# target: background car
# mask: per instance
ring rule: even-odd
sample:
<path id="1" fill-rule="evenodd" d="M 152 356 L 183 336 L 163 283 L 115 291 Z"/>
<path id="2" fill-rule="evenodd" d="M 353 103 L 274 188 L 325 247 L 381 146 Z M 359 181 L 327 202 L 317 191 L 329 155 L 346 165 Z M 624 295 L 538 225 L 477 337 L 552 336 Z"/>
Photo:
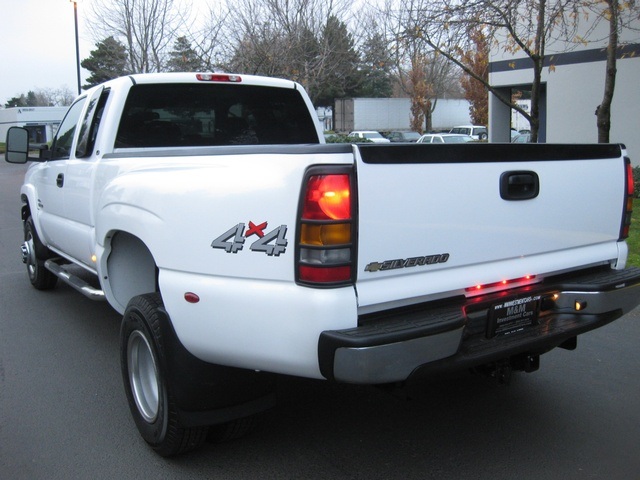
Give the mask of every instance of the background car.
<path id="1" fill-rule="evenodd" d="M 425 134 L 418 139 L 417 143 L 465 143 L 469 142 L 474 141 L 474 138 L 468 135 L 458 134 Z"/>
<path id="2" fill-rule="evenodd" d="M 421 135 L 417 132 L 413 131 L 391 131 L 385 136 L 392 142 L 417 142 Z"/>
<path id="3" fill-rule="evenodd" d="M 522 133 L 512 138 L 511 143 L 530 143 L 530 139 L 531 137 L 530 133 Z"/>
<path id="4" fill-rule="evenodd" d="M 370 141 L 374 143 L 390 143 L 390 140 L 382 136 L 379 132 L 375 131 L 353 131 L 349 133 L 349 137 L 355 137 L 361 139 L 365 139 Z"/>
<path id="5" fill-rule="evenodd" d="M 456 134 L 463 134 L 472 136 L 476 140 L 488 140 L 488 134 L 486 126 L 467 125 L 462 126 L 457 126 L 452 128 L 449 133 Z"/>

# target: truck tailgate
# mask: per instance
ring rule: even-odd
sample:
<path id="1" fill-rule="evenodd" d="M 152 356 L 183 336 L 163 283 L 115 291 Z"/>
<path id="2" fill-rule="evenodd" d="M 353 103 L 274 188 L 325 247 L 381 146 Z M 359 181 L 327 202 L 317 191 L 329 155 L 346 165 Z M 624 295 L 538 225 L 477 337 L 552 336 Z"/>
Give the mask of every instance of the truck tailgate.
<path id="1" fill-rule="evenodd" d="M 361 145 L 356 148 L 359 212 L 357 293 L 361 313 L 467 293 L 475 286 L 510 281 L 536 282 L 546 275 L 584 266 L 616 262 L 619 257 L 626 258 L 626 246 L 619 239 L 625 192 L 625 167 L 621 149 L 619 145 L 524 145 L 482 144 L 450 145 L 417 144 L 384 146 Z"/>

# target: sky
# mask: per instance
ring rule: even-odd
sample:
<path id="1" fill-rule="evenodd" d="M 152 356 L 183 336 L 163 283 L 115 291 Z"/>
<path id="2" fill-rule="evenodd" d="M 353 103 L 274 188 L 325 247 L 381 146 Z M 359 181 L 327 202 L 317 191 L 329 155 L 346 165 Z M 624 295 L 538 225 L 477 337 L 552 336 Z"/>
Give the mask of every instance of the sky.
<path id="1" fill-rule="evenodd" d="M 74 12 L 73 3 L 69 0 L 0 0 L 0 106 L 4 105 L 9 99 L 32 90 L 45 89 L 57 89 L 67 86 L 72 93 L 77 93 L 77 81 Z M 80 60 L 87 58 L 96 47 L 84 27 L 84 19 L 91 0 L 78 0 L 78 17 L 80 49 Z M 81 70 L 81 81 L 83 85 L 89 73 Z"/>

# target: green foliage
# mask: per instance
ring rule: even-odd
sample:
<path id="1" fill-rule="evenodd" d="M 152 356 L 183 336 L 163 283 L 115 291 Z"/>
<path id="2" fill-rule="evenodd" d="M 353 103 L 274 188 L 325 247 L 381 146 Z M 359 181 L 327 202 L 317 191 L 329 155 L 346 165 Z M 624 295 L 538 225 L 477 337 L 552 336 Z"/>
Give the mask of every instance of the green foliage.
<path id="1" fill-rule="evenodd" d="M 351 144 L 356 143 L 371 143 L 370 139 L 365 139 L 357 137 L 342 134 L 326 133 L 325 136 L 325 143 L 349 143 Z"/>
<path id="2" fill-rule="evenodd" d="M 640 267 L 640 200 L 635 200 L 634 203 L 632 218 L 632 222 L 629 236 L 627 240 L 627 243 L 629 247 L 629 252 L 627 266 L 633 266 Z M 634 169 L 634 174 L 639 168 Z"/>
<path id="3" fill-rule="evenodd" d="M 69 88 L 65 86 L 59 89 L 39 89 L 35 91 L 30 91 L 26 94 L 21 94 L 8 100 L 5 105 L 6 108 L 17 107 L 37 107 L 60 106 L 67 106 L 72 103 L 76 95 L 68 89 Z"/>
<path id="4" fill-rule="evenodd" d="M 15 107 L 25 107 L 46 106 L 50 105 L 47 103 L 42 103 L 43 100 L 33 91 L 29 91 L 26 96 L 23 94 L 9 99 L 5 105 L 6 108 Z"/>
<path id="5" fill-rule="evenodd" d="M 204 71 L 205 69 L 202 62 L 186 37 L 183 36 L 176 39 L 173 49 L 170 53 L 170 57 L 167 63 L 167 71 L 174 72 L 193 72 Z"/>
<path id="6" fill-rule="evenodd" d="M 19 95 L 21 96 L 17 96 L 10 99 L 4 104 L 5 108 L 18 107 L 24 107 L 28 106 L 27 103 L 27 97 L 23 94 Z"/>
<path id="7" fill-rule="evenodd" d="M 632 168 L 635 191 L 635 196 L 636 198 L 640 198 L 640 166 L 637 166 Z"/>
<path id="8" fill-rule="evenodd" d="M 314 90 L 314 102 L 318 105 L 333 105 L 334 99 L 348 96 L 353 96 L 358 85 L 358 67 L 360 60 L 358 53 L 355 48 L 355 42 L 345 23 L 332 14 L 328 19 L 318 39 L 318 43 L 325 58 L 326 67 L 318 80 Z"/>
<path id="9" fill-rule="evenodd" d="M 362 59 L 360 67 L 361 81 L 356 96 L 370 98 L 382 98 L 391 97 L 393 92 L 391 71 L 393 65 L 391 56 L 386 39 L 381 33 L 375 31 L 369 35 L 362 46 Z"/>
<path id="10" fill-rule="evenodd" d="M 304 86 L 315 105 L 332 105 L 335 98 L 354 96 L 359 83 L 360 74 L 358 70 L 360 60 L 353 37 L 349 32 L 346 24 L 334 15 L 330 15 L 318 29 L 316 25 L 293 21 L 289 24 L 278 20 L 283 12 L 272 12 L 275 20 L 262 22 L 243 32 L 242 40 L 234 47 L 233 55 L 227 69 L 231 71 L 286 78 L 299 82 Z"/>
<path id="11" fill-rule="evenodd" d="M 86 89 L 107 81 L 125 75 L 129 73 L 127 69 L 128 56 L 124 45 L 118 41 L 112 36 L 111 36 L 96 44 L 97 49 L 92 51 L 89 57 L 85 59 L 81 62 L 81 66 L 92 73 L 87 79 L 87 84 L 82 87 Z"/>

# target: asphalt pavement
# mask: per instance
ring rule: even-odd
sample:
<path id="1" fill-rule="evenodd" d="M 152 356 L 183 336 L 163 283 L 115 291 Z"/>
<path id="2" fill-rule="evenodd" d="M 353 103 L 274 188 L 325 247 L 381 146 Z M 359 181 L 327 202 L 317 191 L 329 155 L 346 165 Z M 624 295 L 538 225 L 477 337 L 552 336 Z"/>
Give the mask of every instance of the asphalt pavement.
<path id="1" fill-rule="evenodd" d="M 26 167 L 0 163 L 0 479 L 252 479 L 518 479 L 579 479 L 640 480 L 640 309 L 610 325 L 579 337 L 577 351 L 554 350 L 541 358 L 541 369 L 533 374 L 515 373 L 510 386 L 501 386 L 468 372 L 431 378 L 393 392 L 378 389 L 283 377 L 279 383 L 277 407 L 265 414 L 258 429 L 243 439 L 221 444 L 207 444 L 199 451 L 173 459 L 163 459 L 152 452 L 140 438 L 130 416 L 121 381 L 118 350 L 119 315 L 105 303 L 94 303 L 62 284 L 50 292 L 38 292 L 30 286 L 19 253 L 22 231 L 19 213 L 19 188 Z"/>

